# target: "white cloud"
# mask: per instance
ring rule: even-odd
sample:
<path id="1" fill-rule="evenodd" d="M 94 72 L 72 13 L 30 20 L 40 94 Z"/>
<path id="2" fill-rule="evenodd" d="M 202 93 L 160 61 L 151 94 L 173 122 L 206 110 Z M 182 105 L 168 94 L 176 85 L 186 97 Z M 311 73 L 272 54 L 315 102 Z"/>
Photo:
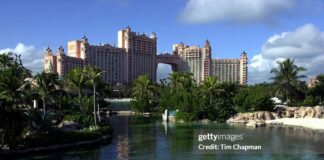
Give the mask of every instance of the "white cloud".
<path id="1" fill-rule="evenodd" d="M 309 77 L 311 77 L 324 72 L 323 68 L 324 60 L 324 31 L 320 31 L 317 27 L 312 24 L 307 24 L 300 27 L 293 31 L 289 32 L 284 32 L 280 34 L 275 35 L 269 38 L 263 45 L 260 53 L 254 56 L 251 60 L 249 66 L 249 83 L 259 83 L 264 81 L 268 81 L 268 78 L 271 77 L 270 72 L 271 68 L 276 67 L 276 61 L 281 61 L 286 58 L 293 58 L 298 66 L 305 67 L 308 71 L 303 73 Z"/>
<path id="2" fill-rule="evenodd" d="M 26 45 L 22 43 L 18 43 L 15 48 L 12 48 L 0 49 L 0 54 L 6 53 L 7 52 L 11 52 L 15 54 L 21 55 L 21 57 L 24 67 L 28 68 L 29 69 L 34 73 L 37 72 L 41 72 L 43 69 L 43 56 L 44 52 L 41 50 L 36 49 L 33 45 Z"/>
<path id="3" fill-rule="evenodd" d="M 294 7 L 295 3 L 293 0 L 188 0 L 180 16 L 183 21 L 189 23 L 206 23 L 210 22 L 221 21 L 239 23 L 258 23 L 263 22 L 270 23 L 274 23 L 278 17 L 284 14 L 287 14 L 288 11 Z"/>

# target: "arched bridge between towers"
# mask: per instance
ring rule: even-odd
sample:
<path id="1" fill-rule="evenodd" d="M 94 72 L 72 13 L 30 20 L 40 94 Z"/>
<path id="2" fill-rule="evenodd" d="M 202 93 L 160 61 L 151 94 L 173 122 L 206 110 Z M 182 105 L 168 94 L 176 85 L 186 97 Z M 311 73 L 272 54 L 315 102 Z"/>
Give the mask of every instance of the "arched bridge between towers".
<path id="1" fill-rule="evenodd" d="M 168 53 L 163 53 L 156 56 L 156 70 L 159 63 L 162 63 L 171 65 L 172 71 L 174 72 L 179 71 L 180 59 L 177 55 Z"/>

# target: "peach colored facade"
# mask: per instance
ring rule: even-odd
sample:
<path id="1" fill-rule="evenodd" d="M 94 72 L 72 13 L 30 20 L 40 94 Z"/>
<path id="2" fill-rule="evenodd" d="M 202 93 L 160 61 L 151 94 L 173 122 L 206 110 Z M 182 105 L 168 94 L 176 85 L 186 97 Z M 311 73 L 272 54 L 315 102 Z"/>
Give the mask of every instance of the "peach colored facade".
<path id="1" fill-rule="evenodd" d="M 189 72 L 193 73 L 194 78 L 198 84 L 199 83 L 200 83 L 210 76 L 210 72 L 211 66 L 210 67 L 211 57 L 211 47 L 209 41 L 207 40 L 204 47 L 200 48 L 196 46 L 188 46 L 182 43 L 173 45 L 173 54 L 176 55 L 180 58 L 178 66 L 178 71 L 183 72 Z"/>
<path id="2" fill-rule="evenodd" d="M 63 75 L 68 71 L 75 67 L 80 67 L 84 66 L 84 62 L 82 59 L 74 57 L 69 57 L 65 55 L 64 50 L 62 47 L 60 47 L 57 52 L 57 56 L 53 55 L 52 50 L 49 48 L 47 48 L 44 59 L 44 70 L 45 72 L 58 73 L 58 75 L 62 76 Z"/>
<path id="3" fill-rule="evenodd" d="M 67 45 L 67 54 L 65 54 L 64 50 L 61 46 L 55 55 L 52 52 L 50 48 L 47 49 L 44 57 L 44 71 L 47 72 L 57 73 L 59 76 L 63 76 L 75 67 L 83 67 L 87 65 L 95 66 L 104 71 L 103 78 L 104 82 L 117 83 L 132 83 L 139 75 L 148 75 L 151 80 L 155 82 L 156 80 L 156 72 L 158 63 L 166 63 L 171 65 L 173 71 L 184 72 L 192 72 L 197 83 L 202 83 L 208 76 L 216 76 L 222 82 L 228 81 L 244 85 L 247 84 L 247 56 L 244 51 L 239 59 L 212 59 L 211 57 L 212 51 L 210 43 L 207 39 L 203 47 L 189 46 L 182 43 L 173 45 L 173 54 L 163 54 L 157 55 L 157 38 L 154 32 L 150 35 L 138 34 L 132 31 L 130 27 L 126 27 L 128 28 L 118 31 L 118 46 L 116 47 L 108 44 L 100 45 L 90 45 L 87 38 L 84 37 L 80 40 L 69 41 Z"/>
<path id="4" fill-rule="evenodd" d="M 218 79 L 222 82 L 230 82 L 237 83 L 242 85 L 246 85 L 247 83 L 248 70 L 247 63 L 247 55 L 244 51 L 241 55 L 242 56 L 238 59 L 212 59 L 212 70 L 211 75 L 218 77 Z"/>
<path id="5" fill-rule="evenodd" d="M 187 46 L 182 43 L 173 45 L 173 54 L 179 56 L 180 60 L 178 64 L 178 71 L 185 72 L 189 72 L 193 73 L 194 78 L 198 84 L 199 83 L 203 82 L 206 78 L 210 76 L 214 76 L 218 78 L 222 82 L 230 82 L 237 83 L 242 85 L 246 85 L 247 83 L 248 70 L 247 63 L 247 55 L 244 51 L 239 59 L 211 59 L 212 50 L 208 39 L 205 43 L 204 47 L 200 48 L 196 46 Z"/>
<path id="6" fill-rule="evenodd" d="M 156 79 L 155 59 L 157 54 L 157 38 L 154 32 L 149 36 L 142 34 L 137 34 L 132 31 L 130 27 L 126 27 L 128 28 L 118 31 L 118 47 L 126 49 L 126 60 L 124 64 L 127 68 L 125 73 L 126 79 L 127 77 L 127 82 L 132 82 L 137 77 L 141 75 L 148 75 L 151 80 L 155 81 Z"/>
<path id="7" fill-rule="evenodd" d="M 107 82 L 116 83 L 120 82 L 125 84 L 126 78 L 123 73 L 125 72 L 124 62 L 126 57 L 125 49 L 121 48 L 114 47 L 108 44 L 96 46 L 97 45 L 90 45 L 86 37 L 81 40 L 69 41 L 68 44 L 68 54 L 66 55 L 62 47 L 59 48 L 57 54 L 53 55 L 52 50 L 48 48 L 45 55 L 44 62 L 44 68 L 45 72 L 51 72 L 56 73 L 60 76 L 63 76 L 67 73 L 72 69 L 76 67 L 83 67 L 87 65 L 95 66 L 105 71 L 102 76 L 103 80 Z"/>
<path id="8" fill-rule="evenodd" d="M 155 63 L 157 40 L 155 33 L 153 33 L 149 36 L 142 34 L 141 35 L 131 31 L 131 27 L 126 27 L 128 28 L 118 31 L 118 47 L 112 46 L 108 44 L 100 45 L 90 45 L 87 38 L 85 36 L 80 40 L 68 41 L 68 51 L 67 56 L 64 52 L 64 50 L 61 46 L 55 56 L 52 52 L 50 48 L 47 49 L 44 58 L 44 71 L 49 72 L 56 73 L 60 76 L 62 76 L 70 71 L 73 67 L 82 67 L 88 65 L 95 66 L 104 71 L 103 78 L 104 81 L 112 83 L 131 83 L 137 76 L 147 74 L 150 78 L 150 79 L 155 81 L 156 77 Z"/>

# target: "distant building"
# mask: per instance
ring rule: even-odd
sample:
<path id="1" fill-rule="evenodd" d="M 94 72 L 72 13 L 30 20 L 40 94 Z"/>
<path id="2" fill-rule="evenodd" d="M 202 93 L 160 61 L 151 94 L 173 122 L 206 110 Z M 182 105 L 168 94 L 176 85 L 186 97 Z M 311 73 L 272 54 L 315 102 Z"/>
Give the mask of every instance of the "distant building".
<path id="1" fill-rule="evenodd" d="M 218 79 L 222 82 L 231 82 L 240 84 L 245 85 L 247 84 L 248 69 L 247 64 L 247 55 L 244 51 L 241 55 L 241 57 L 237 59 L 212 59 L 212 68 L 211 75 L 218 77 Z"/>
<path id="2" fill-rule="evenodd" d="M 240 84 L 244 85 L 247 84 L 248 67 L 247 66 L 247 55 L 244 51 L 239 59 L 212 59 L 211 56 L 212 50 L 208 39 L 205 43 L 204 47 L 200 48 L 196 46 L 187 46 L 182 43 L 173 45 L 173 54 L 179 56 L 181 60 L 179 62 L 178 71 L 189 72 L 193 73 L 194 79 L 198 82 L 196 83 L 200 83 L 210 76 L 214 76 L 218 78 L 222 82 L 231 82 Z"/>
<path id="3" fill-rule="evenodd" d="M 144 74 L 148 75 L 151 80 L 156 81 L 156 76 L 155 59 L 157 52 L 157 38 L 154 32 L 149 36 L 142 34 L 137 34 L 134 32 L 132 32 L 130 27 L 126 27 L 128 28 L 118 31 L 118 48 L 124 48 L 126 52 L 126 61 L 122 64 L 125 65 L 127 69 L 126 70 L 126 74 L 127 82 L 131 82 L 139 76 Z"/>
<path id="4" fill-rule="evenodd" d="M 310 88 L 315 87 L 317 78 L 315 77 L 311 77 L 313 78 L 310 78 L 307 84 L 308 87 Z"/>
<path id="5" fill-rule="evenodd" d="M 68 54 L 64 54 L 64 49 L 60 47 L 56 55 L 53 55 L 50 48 L 47 49 L 45 54 L 44 69 L 47 72 L 58 73 L 59 76 L 62 76 L 70 71 L 73 67 L 82 67 L 88 65 L 97 67 L 104 71 L 103 78 L 104 81 L 114 83 L 126 83 L 131 82 L 140 75 L 148 74 L 151 80 L 155 80 L 156 76 L 155 65 L 154 59 L 156 55 L 156 38 L 155 32 L 149 37 L 143 34 L 139 35 L 134 32 L 128 27 L 127 28 L 118 32 L 118 47 L 115 47 L 108 44 L 100 45 L 90 45 L 87 38 L 83 36 L 82 40 L 68 41 Z"/>
<path id="6" fill-rule="evenodd" d="M 132 31 L 130 27 L 126 27 L 128 28 L 118 31 L 118 47 L 107 44 L 99 45 L 93 45 L 89 44 L 88 40 L 85 36 L 80 40 L 69 41 L 67 54 L 65 53 L 63 48 L 61 46 L 55 55 L 53 54 L 51 49 L 47 47 L 44 57 L 44 71 L 47 72 L 57 73 L 59 76 L 63 76 L 75 67 L 82 67 L 89 65 L 97 67 L 104 71 L 103 78 L 104 81 L 112 83 L 131 83 L 140 75 L 148 75 L 151 80 L 155 82 L 158 63 L 166 63 L 171 65 L 173 71 L 184 72 L 189 72 L 193 73 L 193 77 L 197 83 L 203 82 L 207 77 L 212 76 L 218 77 L 219 80 L 223 82 L 228 81 L 244 85 L 247 84 L 247 55 L 244 51 L 239 59 L 211 59 L 212 50 L 209 42 L 207 39 L 203 47 L 192 46 L 188 46 L 182 43 L 173 45 L 173 54 L 166 53 L 157 55 L 157 38 L 154 32 L 149 35 L 142 34 L 138 34 Z"/>
<path id="7" fill-rule="evenodd" d="M 177 71 L 182 72 L 189 72 L 193 73 L 194 79 L 195 79 L 197 83 L 199 83 L 203 81 L 208 77 L 211 75 L 210 68 L 211 70 L 211 48 L 208 41 L 206 41 L 206 43 L 204 47 L 200 48 L 196 46 L 189 46 L 185 45 L 182 43 L 173 45 L 173 54 L 178 56 L 180 58 Z"/>
<path id="8" fill-rule="evenodd" d="M 49 72 L 58 73 L 59 76 L 62 76 L 69 72 L 72 69 L 76 67 L 82 67 L 88 65 L 96 66 L 102 70 L 105 71 L 102 76 L 104 81 L 111 82 L 126 82 L 126 76 L 124 67 L 124 62 L 126 58 L 125 49 L 114 47 L 108 44 L 96 46 L 94 45 L 90 45 L 86 37 L 83 37 L 82 40 L 68 41 L 68 54 L 66 55 L 62 47 L 59 48 L 57 54 L 53 55 L 51 50 L 49 47 L 46 51 L 44 65 L 44 71 Z"/>

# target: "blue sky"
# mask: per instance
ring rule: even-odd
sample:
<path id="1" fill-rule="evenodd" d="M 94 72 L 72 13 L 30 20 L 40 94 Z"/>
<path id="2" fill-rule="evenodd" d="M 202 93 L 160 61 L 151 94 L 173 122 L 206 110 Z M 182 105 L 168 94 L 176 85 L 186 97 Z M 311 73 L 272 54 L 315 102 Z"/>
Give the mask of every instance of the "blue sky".
<path id="1" fill-rule="evenodd" d="M 27 67 L 35 71 L 42 70 L 42 51 L 49 45 L 54 51 L 61 45 L 66 48 L 67 41 L 81 38 L 85 34 L 92 44 L 104 43 L 117 44 L 117 31 L 129 25 L 136 32 L 149 34 L 154 31 L 158 37 L 158 52 L 171 51 L 174 43 L 183 42 L 190 45 L 203 45 L 205 40 L 209 39 L 212 45 L 213 57 L 224 58 L 237 58 L 244 49 L 249 55 L 249 83 L 258 83 L 268 80 L 270 69 L 275 66 L 274 62 L 288 57 L 296 59 L 297 64 L 309 67 L 308 76 L 312 76 L 324 72 L 319 66 L 324 58 L 324 1 L 318 0 L 198 0 L 76 0 L 1 0 L 0 5 L 0 51 L 12 51 L 22 54 Z M 162 65 L 159 69 L 162 75 L 169 68 Z M 313 65 L 309 66 L 310 61 Z"/>

